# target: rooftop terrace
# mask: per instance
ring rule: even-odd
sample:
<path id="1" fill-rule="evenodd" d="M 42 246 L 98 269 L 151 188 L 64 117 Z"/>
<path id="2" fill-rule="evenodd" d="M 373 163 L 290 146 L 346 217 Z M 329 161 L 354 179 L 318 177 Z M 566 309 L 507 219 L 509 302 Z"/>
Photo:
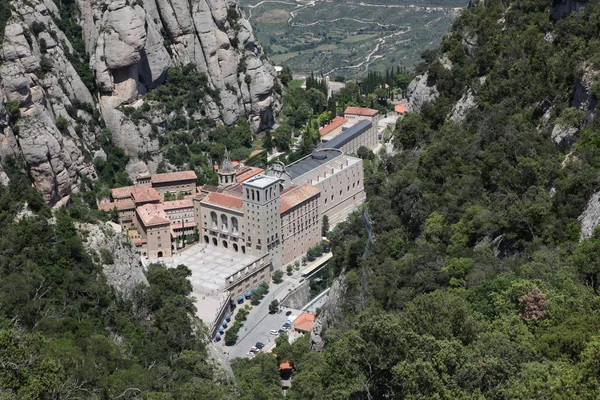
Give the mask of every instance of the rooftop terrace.
<path id="1" fill-rule="evenodd" d="M 295 179 L 321 166 L 330 162 L 334 159 L 343 155 L 343 152 L 337 149 L 331 148 L 325 148 L 318 150 L 307 156 L 291 164 L 286 167 L 287 172 L 291 175 L 292 179 Z"/>

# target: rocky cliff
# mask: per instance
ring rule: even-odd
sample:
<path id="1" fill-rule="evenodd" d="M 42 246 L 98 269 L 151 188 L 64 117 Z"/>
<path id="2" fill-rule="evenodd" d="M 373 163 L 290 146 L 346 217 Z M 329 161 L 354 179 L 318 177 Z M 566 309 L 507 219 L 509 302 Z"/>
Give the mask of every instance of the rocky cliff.
<path id="1" fill-rule="evenodd" d="M 102 267 L 108 283 L 113 287 L 121 294 L 127 297 L 131 295 L 136 287 L 140 284 L 148 284 L 140 258 L 139 254 L 127 236 L 115 233 L 110 226 L 85 223 L 78 223 L 76 227 L 83 239 L 84 246 L 94 254 L 99 257 L 102 263 Z M 104 258 L 102 253 L 106 251 L 111 254 L 108 260 Z"/>
<path id="2" fill-rule="evenodd" d="M 255 38 L 249 23 L 234 0 L 98 0 L 91 2 L 87 0 L 30 0 L 11 1 L 12 15 L 7 21 L 0 21 L 2 44 L 0 75 L 0 157 L 4 160 L 11 154 L 23 159 L 34 184 L 52 204 L 76 190 L 82 177 L 97 178 L 91 161 L 100 149 L 99 139 L 105 126 L 114 142 L 137 162 L 136 155 L 158 151 L 160 134 L 170 122 L 168 114 L 154 114 L 150 123 L 130 119 L 124 111 L 125 107 L 139 108 L 145 105 L 145 93 L 164 82 L 169 69 L 175 66 L 193 65 L 198 73 L 206 74 L 211 94 L 200 98 L 202 112 L 185 117 L 192 119 L 208 119 L 231 125 L 244 115 L 248 115 L 253 129 L 257 132 L 273 123 L 274 114 L 280 107 L 280 98 L 275 92 L 276 74 Z M 149 170 L 155 169 L 156 163 L 148 162 Z"/>

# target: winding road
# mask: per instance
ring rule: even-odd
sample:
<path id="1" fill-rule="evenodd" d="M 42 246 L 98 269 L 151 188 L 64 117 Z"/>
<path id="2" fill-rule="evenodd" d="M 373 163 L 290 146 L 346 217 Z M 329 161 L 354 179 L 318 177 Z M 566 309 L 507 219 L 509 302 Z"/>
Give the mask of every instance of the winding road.
<path id="1" fill-rule="evenodd" d="M 337 67 L 323 74 L 327 76 L 338 70 L 366 68 L 372 63 L 378 59 L 383 58 L 383 54 L 376 55 L 389 38 L 400 35 L 404 35 L 411 30 L 411 28 L 394 24 L 383 24 L 376 21 L 364 20 L 358 18 L 342 17 L 328 20 L 326 19 L 310 23 L 297 23 L 293 21 L 299 11 L 316 5 L 317 1 L 324 1 L 322 0 L 313 0 L 303 5 L 295 2 L 280 0 L 263 0 L 255 4 L 246 6 L 250 9 L 248 19 L 252 18 L 252 10 L 263 5 L 270 3 L 277 3 L 295 6 L 294 10 L 290 11 L 290 18 L 286 21 L 290 26 L 299 27 L 308 27 L 323 24 L 329 24 L 344 20 L 348 20 L 363 24 L 375 25 L 385 28 L 394 28 L 399 30 L 376 39 L 377 43 L 371 51 L 367 53 L 363 61 L 357 64 Z M 398 8 L 419 10 L 436 11 L 458 11 L 462 8 L 430 7 L 409 4 L 408 5 L 390 4 L 375 4 L 364 2 L 354 3 L 354 5 L 366 7 L 389 8 Z M 437 19 L 429 22 L 427 25 L 435 23 L 442 18 Z"/>

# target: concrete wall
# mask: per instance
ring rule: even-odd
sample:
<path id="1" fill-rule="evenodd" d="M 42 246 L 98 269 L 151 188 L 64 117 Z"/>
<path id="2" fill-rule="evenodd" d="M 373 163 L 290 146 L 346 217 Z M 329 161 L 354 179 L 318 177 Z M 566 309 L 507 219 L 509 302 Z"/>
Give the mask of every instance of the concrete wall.
<path id="1" fill-rule="evenodd" d="M 307 280 L 286 296 L 281 302 L 281 306 L 296 309 L 300 309 L 310 301 L 310 282 L 311 281 Z"/>

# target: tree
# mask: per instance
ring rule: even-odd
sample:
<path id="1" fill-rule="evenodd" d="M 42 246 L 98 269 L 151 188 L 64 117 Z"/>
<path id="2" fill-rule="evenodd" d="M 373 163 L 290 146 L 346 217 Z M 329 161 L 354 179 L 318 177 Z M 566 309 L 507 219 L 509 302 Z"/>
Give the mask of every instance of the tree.
<path id="1" fill-rule="evenodd" d="M 238 331 L 232 327 L 227 330 L 227 331 L 225 335 L 225 343 L 227 346 L 231 346 L 235 344 L 237 340 L 238 336 L 237 337 Z"/>
<path id="2" fill-rule="evenodd" d="M 253 290 L 252 292 L 251 299 L 253 303 L 258 303 L 262 297 L 263 296 L 259 289 L 255 291 Z"/>
<path id="3" fill-rule="evenodd" d="M 278 300 L 274 299 L 269 305 L 269 313 L 272 314 L 276 313 L 279 308 L 279 304 Z"/>
<path id="4" fill-rule="evenodd" d="M 283 272 L 280 270 L 276 270 L 272 275 L 272 279 L 275 284 L 278 284 L 282 282 L 283 280 Z"/>
<path id="5" fill-rule="evenodd" d="M 264 137 L 262 146 L 269 152 L 270 152 L 273 150 L 274 146 L 273 137 L 272 139 L 271 131 L 269 130 L 267 130 Z"/>
<path id="6" fill-rule="evenodd" d="M 292 265 L 287 265 L 286 269 L 288 277 L 289 275 L 290 277 L 293 273 L 293 269 Z"/>
<path id="7" fill-rule="evenodd" d="M 326 237 L 329 230 L 329 220 L 327 215 L 324 215 L 322 221 L 322 231 L 321 233 L 322 237 Z"/>
<path id="8" fill-rule="evenodd" d="M 259 290 L 261 290 L 262 295 L 267 294 L 269 290 L 269 286 L 267 282 L 262 282 L 259 286 Z"/>

